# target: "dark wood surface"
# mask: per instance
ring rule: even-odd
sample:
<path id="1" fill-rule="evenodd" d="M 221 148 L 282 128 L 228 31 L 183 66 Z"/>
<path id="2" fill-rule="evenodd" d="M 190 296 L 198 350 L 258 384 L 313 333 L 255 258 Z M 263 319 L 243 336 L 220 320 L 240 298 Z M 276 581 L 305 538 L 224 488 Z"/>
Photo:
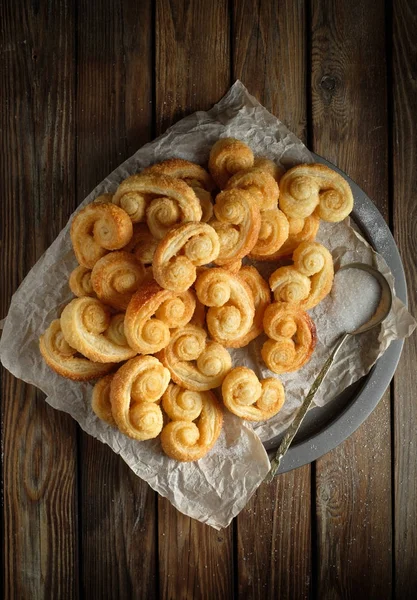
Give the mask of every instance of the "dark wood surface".
<path id="1" fill-rule="evenodd" d="M 348 3 L 335 3 L 328 0 L 312 0 L 311 31 L 312 149 L 336 164 L 362 185 L 389 223 L 388 164 L 387 63 L 384 1 L 365 2 L 354 0 Z M 389 598 L 392 590 L 392 542 L 390 396 L 388 391 L 372 414 L 356 433 L 331 453 L 318 460 L 315 466 L 315 512 L 317 527 L 316 555 L 318 597 L 333 599 L 355 595 L 359 588 L 364 598 Z"/>
<path id="2" fill-rule="evenodd" d="M 411 0 L 376 1 L 284 0 L 206 0 L 2 1 L 0 5 L 1 259 L 1 317 L 5 316 L 13 292 L 88 192 L 135 150 L 183 116 L 212 106 L 239 77 L 254 95 L 317 152 L 339 165 L 370 195 L 390 225 L 401 251 L 408 281 L 410 308 L 416 313 L 417 251 L 417 4 Z M 185 517 L 138 479 L 112 450 L 81 432 L 71 418 L 47 406 L 41 393 L 1 370 L 2 549 L 2 584 L 5 598 L 122 598 L 217 599 L 228 598 L 409 599 L 417 597 L 417 369 L 417 338 L 408 339 L 393 383 L 370 418 L 342 445 L 313 464 L 278 477 L 273 486 L 262 486 L 229 528 L 219 532 Z"/>

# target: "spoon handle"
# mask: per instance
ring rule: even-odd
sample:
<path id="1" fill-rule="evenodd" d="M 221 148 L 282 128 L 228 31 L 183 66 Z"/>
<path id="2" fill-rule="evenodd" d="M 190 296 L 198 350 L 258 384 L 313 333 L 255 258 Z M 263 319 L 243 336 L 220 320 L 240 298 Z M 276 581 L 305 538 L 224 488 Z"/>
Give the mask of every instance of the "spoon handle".
<path id="1" fill-rule="evenodd" d="M 335 358 L 340 349 L 350 334 L 346 332 L 340 339 L 316 378 L 290 426 L 281 442 L 281 443 L 274 458 L 271 462 L 271 468 L 266 478 L 267 483 L 272 481 L 279 468 L 282 459 L 288 450 L 307 412 L 311 405 L 315 395 L 325 378 L 332 365 Z"/>

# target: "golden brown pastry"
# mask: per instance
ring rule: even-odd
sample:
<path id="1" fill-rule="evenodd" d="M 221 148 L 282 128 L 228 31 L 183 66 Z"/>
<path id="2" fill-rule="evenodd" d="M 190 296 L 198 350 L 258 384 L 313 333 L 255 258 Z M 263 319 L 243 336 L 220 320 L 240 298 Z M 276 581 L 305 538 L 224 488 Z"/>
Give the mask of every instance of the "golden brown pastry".
<path id="1" fill-rule="evenodd" d="M 305 219 L 288 219 L 289 225 L 289 234 L 288 238 L 278 250 L 264 259 L 270 261 L 276 261 L 285 257 L 291 256 L 296 248 L 303 242 L 314 241 L 319 228 L 320 220 L 314 213 Z"/>
<path id="2" fill-rule="evenodd" d="M 285 399 L 284 389 L 282 384 L 277 378 L 268 378 L 260 381 L 252 370 L 245 367 L 236 367 L 225 378 L 222 385 L 222 391 L 223 401 L 227 409 L 241 418 L 251 421 L 263 421 L 268 419 L 277 414 L 283 406 Z"/>
<path id="3" fill-rule="evenodd" d="M 132 359 L 125 363 L 115 374 L 111 383 L 110 396 L 113 417 L 120 431 L 124 434 L 133 439 L 140 441 L 152 439 L 158 436 L 162 429 L 163 423 L 162 410 L 157 403 L 167 388 L 170 380 L 170 373 L 154 356 L 140 356 Z"/>
<path id="4" fill-rule="evenodd" d="M 114 374 L 110 374 L 100 379 L 95 385 L 93 389 L 91 402 L 93 412 L 102 420 L 113 426 L 116 426 L 112 413 L 110 394 L 110 389 Z"/>
<path id="5" fill-rule="evenodd" d="M 307 300 L 311 291 L 311 283 L 310 278 L 302 274 L 296 269 L 294 265 L 281 267 L 272 273 L 269 279 L 270 288 L 274 295 L 275 302 L 287 302 L 292 304 L 299 305 Z"/>
<path id="6" fill-rule="evenodd" d="M 117 363 L 128 359 L 138 353 L 128 345 L 124 332 L 124 314 L 119 314 L 112 316 L 109 308 L 102 303 L 98 299 L 87 297 L 73 299 L 64 309 L 61 316 L 61 328 L 66 341 L 79 352 L 94 362 L 107 363 Z"/>
<path id="7" fill-rule="evenodd" d="M 330 291 L 333 283 L 334 271 L 332 257 L 329 251 L 322 245 L 316 242 L 302 242 L 293 253 L 293 265 L 278 268 L 270 277 L 269 282 L 276 301 L 281 302 L 288 302 L 296 305 L 305 310 L 311 309 L 319 303 Z"/>
<path id="8" fill-rule="evenodd" d="M 85 266 L 80 265 L 71 272 L 69 279 L 69 286 L 74 295 L 78 297 L 86 296 L 95 297 L 96 295 L 93 289 L 91 281 L 91 269 L 87 269 Z"/>
<path id="9" fill-rule="evenodd" d="M 270 258 L 281 248 L 288 238 L 289 232 L 289 225 L 288 220 L 284 213 L 278 209 L 267 210 L 261 212 L 261 226 L 257 242 L 250 254 L 250 258 L 261 261 L 270 260 L 275 260 Z"/>
<path id="10" fill-rule="evenodd" d="M 171 458 L 181 461 L 195 461 L 206 455 L 214 445 L 220 435 L 223 419 L 222 411 L 219 403 L 213 393 L 208 391 L 200 392 L 185 390 L 174 384 L 170 384 L 162 399 L 163 408 L 171 420 L 163 429 L 161 435 L 161 443 L 163 451 Z"/>
<path id="11" fill-rule="evenodd" d="M 160 287 L 154 280 L 142 284 L 144 285 L 134 294 L 127 308 L 124 323 L 126 337 L 130 346 L 142 354 L 154 354 L 169 344 L 170 337 L 170 327 L 184 326 L 187 315 L 191 319 L 193 313 L 189 305 L 191 301 L 189 295 L 179 295 Z M 180 302 L 184 304 L 182 311 Z M 177 320 L 173 319 L 176 315 Z"/>
<path id="12" fill-rule="evenodd" d="M 120 184 L 113 198 L 113 203 L 122 207 L 129 215 L 134 223 L 146 220 L 149 230 L 155 238 L 162 239 L 175 224 L 201 220 L 202 214 L 200 203 L 193 190 L 183 181 L 166 175 L 144 174 L 138 174 L 128 178 Z"/>
<path id="13" fill-rule="evenodd" d="M 152 165 L 146 168 L 142 172 L 142 174 L 148 174 L 167 175 L 182 180 L 188 185 L 194 189 L 197 188 L 201 188 L 211 192 L 214 188 L 214 184 L 209 174 L 204 168 L 197 164 L 180 158 L 172 158 Z"/>
<path id="14" fill-rule="evenodd" d="M 339 222 L 349 215 L 353 207 L 353 196 L 349 185 L 343 177 L 325 165 L 319 164 L 302 164 L 294 167 L 285 173 L 280 182 L 280 192 L 279 207 L 288 217 L 297 218 L 306 218 L 314 212 L 321 219 L 331 222 Z"/>
<path id="15" fill-rule="evenodd" d="M 268 172 L 256 167 L 251 168 L 239 171 L 229 179 L 226 189 L 234 189 L 236 188 L 246 190 L 252 194 L 261 210 L 269 210 L 277 208 L 279 195 L 279 187 L 273 176 Z"/>
<path id="16" fill-rule="evenodd" d="M 244 280 L 251 290 L 254 302 L 255 310 L 255 314 L 252 327 L 240 342 L 241 342 L 241 348 L 245 346 L 263 332 L 263 319 L 264 313 L 267 307 L 271 302 L 271 295 L 269 285 L 263 278 L 255 267 L 251 266 L 243 266 L 239 272 L 239 277 Z"/>
<path id="17" fill-rule="evenodd" d="M 239 260 L 235 260 L 232 262 L 222 265 L 222 268 L 228 271 L 233 274 L 237 274 L 240 270 L 242 267 L 242 259 L 237 259 Z"/>
<path id="18" fill-rule="evenodd" d="M 234 138 L 222 138 L 215 143 L 211 149 L 208 166 L 211 175 L 219 188 L 224 189 L 228 182 L 229 178 L 240 170 L 249 168 L 253 166 L 254 156 L 252 150 L 243 142 Z"/>
<path id="19" fill-rule="evenodd" d="M 189 323 L 193 316 L 195 311 L 197 302 L 195 292 L 190 289 L 182 293 L 164 301 L 155 312 L 156 318 L 166 323 L 169 328 L 180 328 Z"/>
<path id="20" fill-rule="evenodd" d="M 236 189 L 222 191 L 216 198 L 214 209 L 216 220 L 212 220 L 210 224 L 215 230 L 218 236 L 220 244 L 220 252 L 215 260 L 216 264 L 223 265 L 234 262 L 243 258 L 252 250 L 257 241 L 261 225 L 261 214 L 256 202 L 250 193 L 244 190 Z"/>
<path id="21" fill-rule="evenodd" d="M 196 303 L 193 315 L 189 323 L 197 326 L 203 329 L 205 326 L 206 312 L 206 308 L 196 297 Z M 189 293 L 192 290 L 188 290 Z"/>
<path id="22" fill-rule="evenodd" d="M 143 265 L 148 266 L 152 264 L 154 253 L 158 244 L 159 240 L 154 237 L 145 223 L 137 223 L 133 225 L 133 233 L 132 238 L 128 245 L 123 248 L 124 251 L 132 253 Z"/>
<path id="23" fill-rule="evenodd" d="M 315 325 L 307 313 L 297 306 L 286 303 L 277 302 L 270 305 L 266 310 L 264 316 L 264 330 L 270 339 L 264 343 L 261 351 L 262 357 L 267 367 L 272 371 L 278 374 L 297 371 L 310 360 L 315 347 L 317 338 Z"/>
<path id="24" fill-rule="evenodd" d="M 200 202 L 202 213 L 201 222 L 208 222 L 212 219 L 213 215 L 213 205 L 212 196 L 210 192 L 200 187 L 193 187 L 194 191 L 196 195 Z"/>
<path id="25" fill-rule="evenodd" d="M 39 344 L 41 353 L 48 366 L 61 376 L 76 381 L 89 381 L 101 377 L 110 371 L 115 365 L 111 363 L 105 364 L 91 361 L 84 357 L 79 355 L 76 349 L 70 346 L 64 337 L 61 328 L 60 319 L 55 319 L 40 338 Z"/>
<path id="26" fill-rule="evenodd" d="M 295 250 L 293 254 L 293 260 L 295 268 L 303 275 L 310 277 L 311 285 L 311 289 L 308 300 L 299 306 L 309 309 L 318 304 L 330 291 L 333 285 L 334 271 L 332 255 L 326 247 L 316 242 L 302 242 Z"/>
<path id="27" fill-rule="evenodd" d="M 196 293 L 198 298 L 205 306 L 210 307 L 206 315 L 207 327 L 213 339 L 227 347 L 240 347 L 245 337 L 252 327 L 255 311 L 252 293 L 248 285 L 240 277 L 220 268 L 213 268 L 205 271 L 200 274 L 195 284 Z"/>
<path id="28" fill-rule="evenodd" d="M 110 203 L 97 203 L 93 202 L 77 213 L 72 221 L 70 233 L 73 247 L 77 260 L 82 266 L 91 269 L 97 261 L 111 250 L 116 250 L 121 248 L 129 242 L 133 233 L 132 223 L 124 210 Z"/>
<path id="29" fill-rule="evenodd" d="M 289 235 L 294 236 L 299 235 L 303 230 L 306 224 L 310 219 L 314 217 L 319 224 L 319 219 L 313 215 L 305 219 L 299 218 L 294 218 L 288 217 L 289 229 Z M 302 241 L 313 241 L 311 240 L 299 240 Z"/>
<path id="30" fill-rule="evenodd" d="M 188 185 L 193 189 L 200 202 L 202 211 L 201 221 L 208 222 L 212 216 L 213 212 L 211 192 L 214 190 L 214 184 L 209 174 L 201 166 L 183 159 L 174 158 L 153 165 L 145 169 L 142 173 L 145 174 L 150 173 L 166 175 L 183 180 Z"/>
<path id="31" fill-rule="evenodd" d="M 226 374 L 230 371 L 232 364 L 230 355 L 226 349 L 218 343 L 207 340 L 207 334 L 204 329 L 195 325 L 189 324 L 184 327 L 171 332 L 171 339 L 167 347 L 162 350 L 158 355 L 162 363 L 169 369 L 172 379 L 179 385 L 187 389 L 197 391 L 205 391 L 220 386 Z"/>
<path id="32" fill-rule="evenodd" d="M 91 280 L 94 292 L 100 300 L 116 309 L 124 311 L 127 307 L 132 296 L 144 281 L 146 272 L 144 266 L 136 259 L 134 255 L 124 251 L 115 251 L 104 256 L 95 264 L 91 273 Z"/>
<path id="33" fill-rule="evenodd" d="M 197 274 L 196 267 L 209 263 L 216 259 L 220 249 L 218 236 L 213 228 L 206 223 L 196 222 L 194 223 L 187 223 L 172 229 L 158 245 L 154 255 L 153 266 L 154 279 L 164 288 L 180 293 L 186 290 L 194 283 Z"/>
<path id="34" fill-rule="evenodd" d="M 278 166 L 273 160 L 268 159 L 264 157 L 256 157 L 254 161 L 254 165 L 253 166 L 267 172 L 274 177 L 275 181 L 279 184 L 279 182 L 285 171 L 282 167 Z"/>

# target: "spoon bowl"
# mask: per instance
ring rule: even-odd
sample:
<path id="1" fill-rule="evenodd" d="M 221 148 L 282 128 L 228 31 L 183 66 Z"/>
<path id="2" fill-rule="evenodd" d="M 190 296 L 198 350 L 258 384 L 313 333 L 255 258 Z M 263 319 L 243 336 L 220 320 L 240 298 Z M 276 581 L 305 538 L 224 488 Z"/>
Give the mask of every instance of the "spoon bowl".
<path id="1" fill-rule="evenodd" d="M 367 332 L 383 322 L 391 310 L 393 298 L 392 291 L 387 280 L 381 272 L 367 264 L 361 263 L 349 263 L 339 268 L 337 272 L 349 269 L 357 269 L 370 273 L 378 282 L 381 289 L 381 294 L 379 303 L 377 308 L 373 315 L 369 320 L 353 331 L 347 332 L 350 335 L 355 335 Z"/>

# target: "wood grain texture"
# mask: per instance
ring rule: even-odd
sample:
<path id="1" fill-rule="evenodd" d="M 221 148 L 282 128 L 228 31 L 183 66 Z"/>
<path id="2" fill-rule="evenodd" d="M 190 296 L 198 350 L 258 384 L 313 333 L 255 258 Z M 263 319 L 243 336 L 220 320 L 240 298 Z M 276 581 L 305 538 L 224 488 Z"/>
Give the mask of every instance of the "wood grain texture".
<path id="1" fill-rule="evenodd" d="M 82 200 L 85 195 L 117 166 L 151 137 L 152 121 L 152 2 L 122 3 L 116 0 L 107 0 L 100 3 L 80 1 L 78 7 L 78 21 L 77 168 L 78 200 Z M 86 597 L 99 598 L 153 598 L 157 591 L 156 566 L 155 495 L 146 483 L 135 476 L 121 459 L 106 446 L 83 433 L 80 446 L 82 554 L 82 590 Z"/>
<path id="2" fill-rule="evenodd" d="M 385 53 L 384 2 L 363 3 L 359 0 L 347 3 L 314 0 L 312 4 L 312 128 L 313 150 L 332 161 L 344 170 L 367 191 L 384 216 L 388 219 L 387 91 Z M 317 533 L 317 594 L 319 598 L 390 598 L 392 583 L 391 470 L 390 425 L 390 394 L 386 394 L 372 415 L 346 442 L 317 462 L 316 479 Z"/>
<path id="3" fill-rule="evenodd" d="M 156 131 L 161 134 L 169 125 L 187 114 L 199 109 L 206 110 L 219 100 L 228 88 L 230 79 L 229 60 L 229 30 L 228 3 L 224 1 L 209 3 L 156 0 Z M 227 599 L 233 596 L 233 553 L 232 526 L 220 533 L 211 528 L 182 515 L 171 506 L 166 499 L 158 497 L 158 508 L 159 573 L 161 597 L 169 599 Z"/>
<path id="4" fill-rule="evenodd" d="M 237 519 L 237 532 L 238 590 L 240 598 L 278 597 L 282 599 L 307 598 L 310 590 L 311 574 L 311 507 L 310 466 L 306 466 L 293 472 L 281 475 L 270 485 L 262 485 Z M 241 2 L 235 0 L 233 22 L 233 56 L 234 78 L 239 78 L 267 109 L 278 117 L 297 135 L 306 142 L 307 105 L 306 82 L 307 73 L 306 54 L 305 3 L 288 1 L 277 3 L 248 0 Z"/>
<path id="5" fill-rule="evenodd" d="M 184 2 L 180 0 L 156 0 L 156 28 L 155 32 L 156 52 L 156 128 L 159 135 L 177 120 L 196 110 L 207 110 L 225 94 L 230 83 L 229 13 L 227 0 L 217 0 L 213 2 L 199 2 L 195 0 Z"/>
<path id="6" fill-rule="evenodd" d="M 302 0 L 274 2 L 251 0 L 234 0 L 233 4 L 232 45 L 233 79 L 241 79 L 251 93 L 257 97 L 267 109 L 277 116 L 297 135 L 306 141 L 307 112 L 307 99 L 306 88 L 307 78 L 306 47 L 306 2 Z"/>
<path id="7" fill-rule="evenodd" d="M 417 128 L 416 124 L 417 104 L 417 41 L 415 33 L 417 29 L 417 7 L 415 2 L 402 0 L 394 2 L 393 17 L 393 49 L 392 72 L 393 110 L 392 137 L 394 224 L 394 232 L 404 263 L 409 293 L 409 308 L 412 314 L 417 315 L 417 208 L 416 204 L 417 186 Z M 416 360 L 417 354 L 417 337 L 415 332 L 405 343 L 403 354 L 394 381 L 394 429 L 395 443 L 394 452 L 395 498 L 394 502 L 395 558 L 396 584 L 394 597 L 407 600 L 415 597 L 417 590 L 417 571 L 415 567 L 417 554 L 417 466 L 416 459 L 417 437 L 417 409 L 415 399 L 417 383 Z"/>
<path id="8" fill-rule="evenodd" d="M 74 119 L 75 65 L 73 61 L 75 24 L 73 7 L 68 2 L 54 3 L 49 7 L 26 3 L 2 2 L 0 8 L 1 33 L 0 104 L 0 127 L 2 140 L 0 189 L 1 263 L 2 282 L 0 286 L 0 318 L 6 315 L 12 293 L 61 228 L 74 203 L 74 188 L 71 170 L 74 158 Z M 70 417 L 52 409 L 46 404 L 43 394 L 1 370 L 2 424 L 2 497 L 4 523 L 3 592 L 5 598 L 77 598 L 76 441 L 75 425 Z"/>
<path id="9" fill-rule="evenodd" d="M 237 575 L 239 598 L 264 598 L 295 599 L 308 598 L 311 587 L 311 512 L 310 467 L 304 467 L 276 477 L 272 484 L 263 484 L 242 512 L 237 516 Z"/>
<path id="10" fill-rule="evenodd" d="M 176 600 L 193 600 L 202 599 L 211 600 L 215 598 L 220 600 L 233 598 L 233 582 L 234 574 L 232 532 L 232 526 L 219 532 L 180 513 L 165 499 L 159 497 L 158 512 L 159 559 L 159 574 L 160 597 L 165 599 Z"/>

